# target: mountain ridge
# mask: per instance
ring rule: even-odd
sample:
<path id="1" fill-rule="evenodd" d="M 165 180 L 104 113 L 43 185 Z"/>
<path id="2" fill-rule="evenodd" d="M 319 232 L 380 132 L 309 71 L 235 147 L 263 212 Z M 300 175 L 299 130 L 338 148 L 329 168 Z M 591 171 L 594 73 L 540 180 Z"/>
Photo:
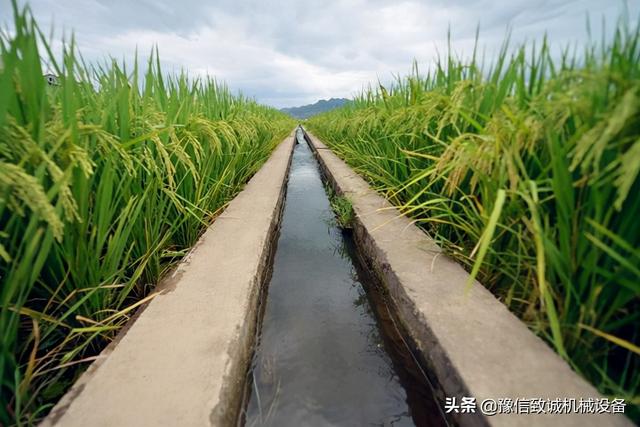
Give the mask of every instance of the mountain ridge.
<path id="1" fill-rule="evenodd" d="M 305 119 L 317 114 L 341 107 L 351 101 L 346 98 L 331 98 L 327 100 L 322 99 L 313 104 L 311 104 L 295 107 L 283 108 L 279 110 L 299 119 Z"/>

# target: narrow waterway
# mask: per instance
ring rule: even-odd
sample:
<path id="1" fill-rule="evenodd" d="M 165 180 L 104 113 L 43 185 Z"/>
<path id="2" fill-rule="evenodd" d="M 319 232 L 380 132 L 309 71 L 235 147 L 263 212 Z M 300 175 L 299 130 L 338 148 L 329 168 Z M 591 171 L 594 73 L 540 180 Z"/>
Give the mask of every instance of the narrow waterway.
<path id="1" fill-rule="evenodd" d="M 363 273 L 355 258 L 352 242 L 332 222 L 332 213 L 316 160 L 300 132 L 293 156 L 280 234 L 274 259 L 273 272 L 266 296 L 262 323 L 249 380 L 248 399 L 242 416 L 246 426 L 389 426 L 444 425 L 429 391 L 415 381 L 417 372 L 405 366 L 394 340 L 380 332 L 379 322 L 385 322 L 374 311 L 375 300 L 368 297 L 363 286 Z"/>

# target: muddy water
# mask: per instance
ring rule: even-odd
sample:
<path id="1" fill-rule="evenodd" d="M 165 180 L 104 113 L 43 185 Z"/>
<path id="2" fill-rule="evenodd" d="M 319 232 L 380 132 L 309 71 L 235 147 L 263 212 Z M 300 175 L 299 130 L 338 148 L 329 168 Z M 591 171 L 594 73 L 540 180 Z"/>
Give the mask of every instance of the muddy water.
<path id="1" fill-rule="evenodd" d="M 281 229 L 274 260 L 272 277 L 267 292 L 261 329 L 249 381 L 248 397 L 243 416 L 246 426 L 370 426 L 443 425 L 435 402 L 416 378 L 419 373 L 407 366 L 396 340 L 380 332 L 379 322 L 386 321 L 371 308 L 378 303 L 367 296 L 362 279 L 363 274 L 354 257 L 353 245 L 331 221 L 332 214 L 316 160 L 302 138 L 294 150 Z"/>

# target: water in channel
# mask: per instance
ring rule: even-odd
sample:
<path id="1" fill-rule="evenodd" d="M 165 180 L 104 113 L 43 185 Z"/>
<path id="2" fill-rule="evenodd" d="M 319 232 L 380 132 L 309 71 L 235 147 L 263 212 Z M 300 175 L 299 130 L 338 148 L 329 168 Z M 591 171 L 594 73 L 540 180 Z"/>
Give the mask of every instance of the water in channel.
<path id="1" fill-rule="evenodd" d="M 274 258 L 273 270 L 265 301 L 263 319 L 247 388 L 248 397 L 242 418 L 247 426 L 392 426 L 443 425 L 436 415 L 432 421 L 424 412 L 436 404 L 417 390 L 405 368 L 387 352 L 389 341 L 381 332 L 370 301 L 365 292 L 353 252 L 353 245 L 331 221 L 332 213 L 316 160 L 299 129 L 290 171 L 285 205 L 279 238 Z"/>

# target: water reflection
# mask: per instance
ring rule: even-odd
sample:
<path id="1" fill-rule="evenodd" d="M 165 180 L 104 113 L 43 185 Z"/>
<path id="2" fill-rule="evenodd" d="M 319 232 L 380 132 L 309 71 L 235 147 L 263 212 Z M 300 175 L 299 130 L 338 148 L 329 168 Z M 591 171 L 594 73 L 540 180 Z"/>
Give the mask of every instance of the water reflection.
<path id="1" fill-rule="evenodd" d="M 323 187 L 317 163 L 305 142 L 295 147 L 289 179 L 281 229 L 265 306 L 261 333 L 253 362 L 251 392 L 245 411 L 246 426 L 304 426 L 351 425 L 406 426 L 415 425 L 409 401 L 415 401 L 406 391 L 392 359 L 387 352 L 370 303 L 351 258 L 352 250 L 337 227 L 325 220 L 331 216 L 329 202 Z"/>

